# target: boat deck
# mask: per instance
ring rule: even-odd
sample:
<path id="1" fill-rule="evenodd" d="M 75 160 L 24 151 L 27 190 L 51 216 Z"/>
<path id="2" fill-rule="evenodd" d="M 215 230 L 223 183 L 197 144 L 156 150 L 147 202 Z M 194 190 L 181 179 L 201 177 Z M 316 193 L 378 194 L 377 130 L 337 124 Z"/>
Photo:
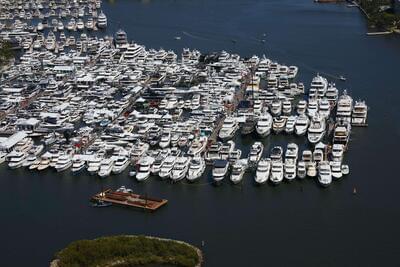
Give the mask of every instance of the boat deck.
<path id="1" fill-rule="evenodd" d="M 102 201 L 116 205 L 128 207 L 140 208 L 145 210 L 154 211 L 158 209 L 168 203 L 168 200 L 164 199 L 151 198 L 146 196 L 141 195 L 132 193 L 119 192 L 108 189 L 93 196 L 92 199 L 94 201 Z"/>

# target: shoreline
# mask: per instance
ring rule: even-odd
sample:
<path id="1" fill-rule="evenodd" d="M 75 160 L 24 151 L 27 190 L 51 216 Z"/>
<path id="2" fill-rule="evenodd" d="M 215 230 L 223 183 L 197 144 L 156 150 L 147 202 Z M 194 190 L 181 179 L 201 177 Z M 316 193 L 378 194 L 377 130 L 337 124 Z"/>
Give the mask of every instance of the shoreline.
<path id="1" fill-rule="evenodd" d="M 166 238 L 157 237 L 153 236 L 137 235 L 120 235 L 118 236 L 104 236 L 88 240 L 91 241 L 97 240 L 99 239 L 115 237 L 120 237 L 137 238 L 142 237 L 146 239 L 155 240 L 163 242 L 172 242 L 190 247 L 192 249 L 196 252 L 198 259 L 198 263 L 192 267 L 201 267 L 204 261 L 204 259 L 203 252 L 197 247 L 189 243 L 184 241 Z M 56 257 L 50 262 L 50 267 L 60 267 L 60 261 L 61 260 Z M 104 265 L 105 266 L 113 266 L 117 264 L 121 264 L 126 263 L 123 261 L 114 261 L 114 262 Z M 82 240 L 75 240 L 77 241 L 73 241 L 65 247 L 58 252 L 57 253 L 61 252 L 69 246 L 74 242 L 80 241 Z M 137 265 L 140 266 L 142 265 Z M 148 265 L 143 265 L 146 266 Z"/>

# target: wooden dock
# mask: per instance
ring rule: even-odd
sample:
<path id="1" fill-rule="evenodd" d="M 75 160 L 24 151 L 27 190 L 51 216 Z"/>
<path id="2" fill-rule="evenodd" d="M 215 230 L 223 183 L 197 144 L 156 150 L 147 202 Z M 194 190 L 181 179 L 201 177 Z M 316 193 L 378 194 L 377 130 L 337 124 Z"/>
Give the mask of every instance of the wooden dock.
<path id="1" fill-rule="evenodd" d="M 155 211 L 161 207 L 168 203 L 168 200 L 164 199 L 151 198 L 146 196 L 141 195 L 127 192 L 122 192 L 114 191 L 110 189 L 101 192 L 93 196 L 91 200 L 94 201 L 101 201 L 115 205 L 126 207 L 130 207 L 137 208 L 150 211 Z"/>

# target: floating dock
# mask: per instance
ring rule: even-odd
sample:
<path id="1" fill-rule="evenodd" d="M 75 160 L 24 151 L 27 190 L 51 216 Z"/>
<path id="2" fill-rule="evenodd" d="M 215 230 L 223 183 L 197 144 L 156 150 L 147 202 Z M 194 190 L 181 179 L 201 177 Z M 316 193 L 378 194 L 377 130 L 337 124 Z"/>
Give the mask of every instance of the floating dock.
<path id="1" fill-rule="evenodd" d="M 94 201 L 102 201 L 108 203 L 112 203 L 113 205 L 117 205 L 121 206 L 128 207 L 138 208 L 151 211 L 155 211 L 161 207 L 168 203 L 168 200 L 164 199 L 151 198 L 146 196 L 141 195 L 127 192 L 122 192 L 114 191 L 110 189 L 101 192 L 93 196 L 91 200 Z"/>

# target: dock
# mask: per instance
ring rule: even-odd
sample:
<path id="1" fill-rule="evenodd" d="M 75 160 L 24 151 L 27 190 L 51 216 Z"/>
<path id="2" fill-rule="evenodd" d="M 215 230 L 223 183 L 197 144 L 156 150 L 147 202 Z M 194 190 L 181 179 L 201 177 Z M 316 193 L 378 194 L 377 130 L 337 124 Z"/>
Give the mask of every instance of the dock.
<path id="1" fill-rule="evenodd" d="M 168 200 L 162 199 L 153 198 L 141 195 L 128 192 L 121 192 L 115 191 L 108 189 L 99 193 L 98 193 L 92 197 L 91 201 L 101 201 L 115 205 L 126 207 L 138 208 L 145 210 L 152 211 L 152 212 L 157 210 L 168 203 Z"/>

